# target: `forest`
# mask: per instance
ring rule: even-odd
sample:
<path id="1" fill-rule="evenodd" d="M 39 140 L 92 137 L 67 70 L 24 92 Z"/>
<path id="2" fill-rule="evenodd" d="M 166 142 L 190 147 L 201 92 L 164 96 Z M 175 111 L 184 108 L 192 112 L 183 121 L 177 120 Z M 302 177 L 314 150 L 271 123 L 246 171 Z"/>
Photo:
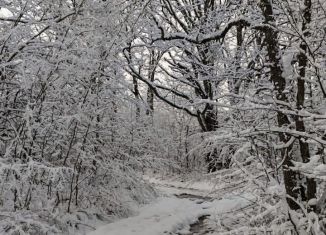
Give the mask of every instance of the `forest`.
<path id="1" fill-rule="evenodd" d="M 214 228 L 205 233 L 185 232 L 182 227 L 163 233 L 129 233 L 138 235 L 181 234 L 229 234 L 326 235 L 326 0 L 0 0 L 0 235 L 86 234 L 104 225 L 137 215 L 137 208 L 150 205 L 162 196 L 158 187 L 168 180 L 175 183 L 196 182 L 201 188 L 208 184 L 212 186 L 202 199 L 208 206 L 207 194 L 219 209 L 231 201 L 233 205 L 246 195 L 250 199 L 246 206 L 219 213 L 219 218 L 200 212 L 191 221 L 180 223 L 189 226 L 205 216 L 215 217 Z M 166 200 L 189 208 L 188 212 L 197 208 L 186 198 L 178 200 L 171 196 Z M 130 235 L 126 233 L 106 231 L 103 235 Z"/>

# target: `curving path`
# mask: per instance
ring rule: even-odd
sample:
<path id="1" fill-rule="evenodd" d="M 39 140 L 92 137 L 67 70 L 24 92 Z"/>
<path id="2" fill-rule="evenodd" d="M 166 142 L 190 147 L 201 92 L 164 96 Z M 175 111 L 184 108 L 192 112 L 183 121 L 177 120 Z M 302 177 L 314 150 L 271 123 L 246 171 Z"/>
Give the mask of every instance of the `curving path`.
<path id="1" fill-rule="evenodd" d="M 207 222 L 211 214 L 220 214 L 246 206 L 251 202 L 243 197 L 238 197 L 219 200 L 214 200 L 208 196 L 203 196 L 202 192 L 196 192 L 193 188 L 190 192 L 187 188 L 176 188 L 165 185 L 156 185 L 157 187 L 165 196 L 159 198 L 155 201 L 139 209 L 138 215 L 131 217 L 119 220 L 99 228 L 87 235 L 197 235 L 214 234 Z"/>

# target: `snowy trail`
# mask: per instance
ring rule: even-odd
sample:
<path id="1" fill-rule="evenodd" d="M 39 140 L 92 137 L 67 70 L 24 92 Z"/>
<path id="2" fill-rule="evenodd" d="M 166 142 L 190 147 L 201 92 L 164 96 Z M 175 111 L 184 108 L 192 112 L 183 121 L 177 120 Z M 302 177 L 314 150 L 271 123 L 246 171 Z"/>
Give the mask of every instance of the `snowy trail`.
<path id="1" fill-rule="evenodd" d="M 189 229 L 189 224 L 195 223 L 199 217 L 207 213 L 203 204 L 198 204 L 194 201 L 187 199 L 172 198 L 166 197 L 161 197 L 156 202 L 142 208 L 139 215 L 121 220 L 107 225 L 89 234 L 92 235 L 151 235 L 182 233 Z"/>
<path id="2" fill-rule="evenodd" d="M 187 234 L 196 235 L 212 234 L 206 226 L 204 222 L 207 218 L 209 216 L 213 214 L 220 214 L 249 205 L 250 200 L 240 197 L 231 198 L 219 200 L 213 200 L 209 197 L 201 196 L 202 192 L 198 192 L 198 194 L 190 194 L 189 190 L 180 188 L 176 189 L 172 187 L 158 185 L 159 189 L 164 192 L 165 196 L 159 198 L 152 203 L 141 208 L 138 215 L 117 221 L 99 228 L 87 235 L 164 235 L 168 234 L 181 235 Z"/>

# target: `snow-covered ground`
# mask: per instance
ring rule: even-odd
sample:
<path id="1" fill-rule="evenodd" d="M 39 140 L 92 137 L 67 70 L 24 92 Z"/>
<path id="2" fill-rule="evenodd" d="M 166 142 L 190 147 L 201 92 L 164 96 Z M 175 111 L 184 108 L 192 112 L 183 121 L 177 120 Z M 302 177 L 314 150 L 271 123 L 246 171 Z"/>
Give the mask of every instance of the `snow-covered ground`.
<path id="1" fill-rule="evenodd" d="M 187 199 L 181 199 L 170 197 L 162 197 L 155 202 L 140 209 L 138 216 L 123 219 L 100 228 L 89 235 L 157 235 L 171 232 L 173 233 L 188 229 L 189 225 L 195 222 L 199 216 L 206 214 L 205 205 L 201 205 Z"/>
<path id="2" fill-rule="evenodd" d="M 232 196 L 220 200 L 204 199 L 189 196 L 189 198 L 179 198 L 174 195 L 186 194 L 199 195 L 207 194 L 213 188 L 208 186 L 208 184 L 198 185 L 188 185 L 188 188 L 184 187 L 187 186 L 181 182 L 179 184 L 175 182 L 171 185 L 167 185 L 167 182 L 151 179 L 151 182 L 156 184 L 158 188 L 164 195 L 154 202 L 139 209 L 138 215 L 124 219 L 119 220 L 115 222 L 99 228 L 88 235 L 151 235 L 174 234 L 189 234 L 190 225 L 198 221 L 198 218 L 204 215 L 210 215 L 213 219 L 224 213 L 240 209 L 249 205 L 255 199 L 250 195 Z"/>
<path id="3" fill-rule="evenodd" d="M 198 181 L 192 180 L 182 180 L 178 178 L 174 179 L 175 178 L 159 179 L 161 178 L 148 177 L 144 177 L 147 181 L 151 183 L 157 189 L 166 195 L 175 194 L 188 193 L 188 194 L 204 196 L 216 196 L 215 192 L 216 190 L 216 184 L 211 181 L 207 180 L 202 180 Z"/>

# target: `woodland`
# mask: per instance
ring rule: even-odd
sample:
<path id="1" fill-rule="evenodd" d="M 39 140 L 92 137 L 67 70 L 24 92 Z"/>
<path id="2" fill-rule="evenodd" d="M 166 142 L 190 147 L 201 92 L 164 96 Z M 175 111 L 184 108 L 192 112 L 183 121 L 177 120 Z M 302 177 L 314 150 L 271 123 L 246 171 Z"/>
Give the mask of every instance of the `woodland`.
<path id="1" fill-rule="evenodd" d="M 134 205 L 148 204 L 157 196 L 156 190 L 144 179 L 144 175 L 176 175 L 184 177 L 218 177 L 219 192 L 246 191 L 255 195 L 254 209 L 240 215 L 237 226 L 222 228 L 218 234 L 304 234 L 318 235 L 326 232 L 326 0 L 0 0 L 0 234 L 81 234 L 78 229 L 93 229 L 95 223 L 131 216 Z"/>

